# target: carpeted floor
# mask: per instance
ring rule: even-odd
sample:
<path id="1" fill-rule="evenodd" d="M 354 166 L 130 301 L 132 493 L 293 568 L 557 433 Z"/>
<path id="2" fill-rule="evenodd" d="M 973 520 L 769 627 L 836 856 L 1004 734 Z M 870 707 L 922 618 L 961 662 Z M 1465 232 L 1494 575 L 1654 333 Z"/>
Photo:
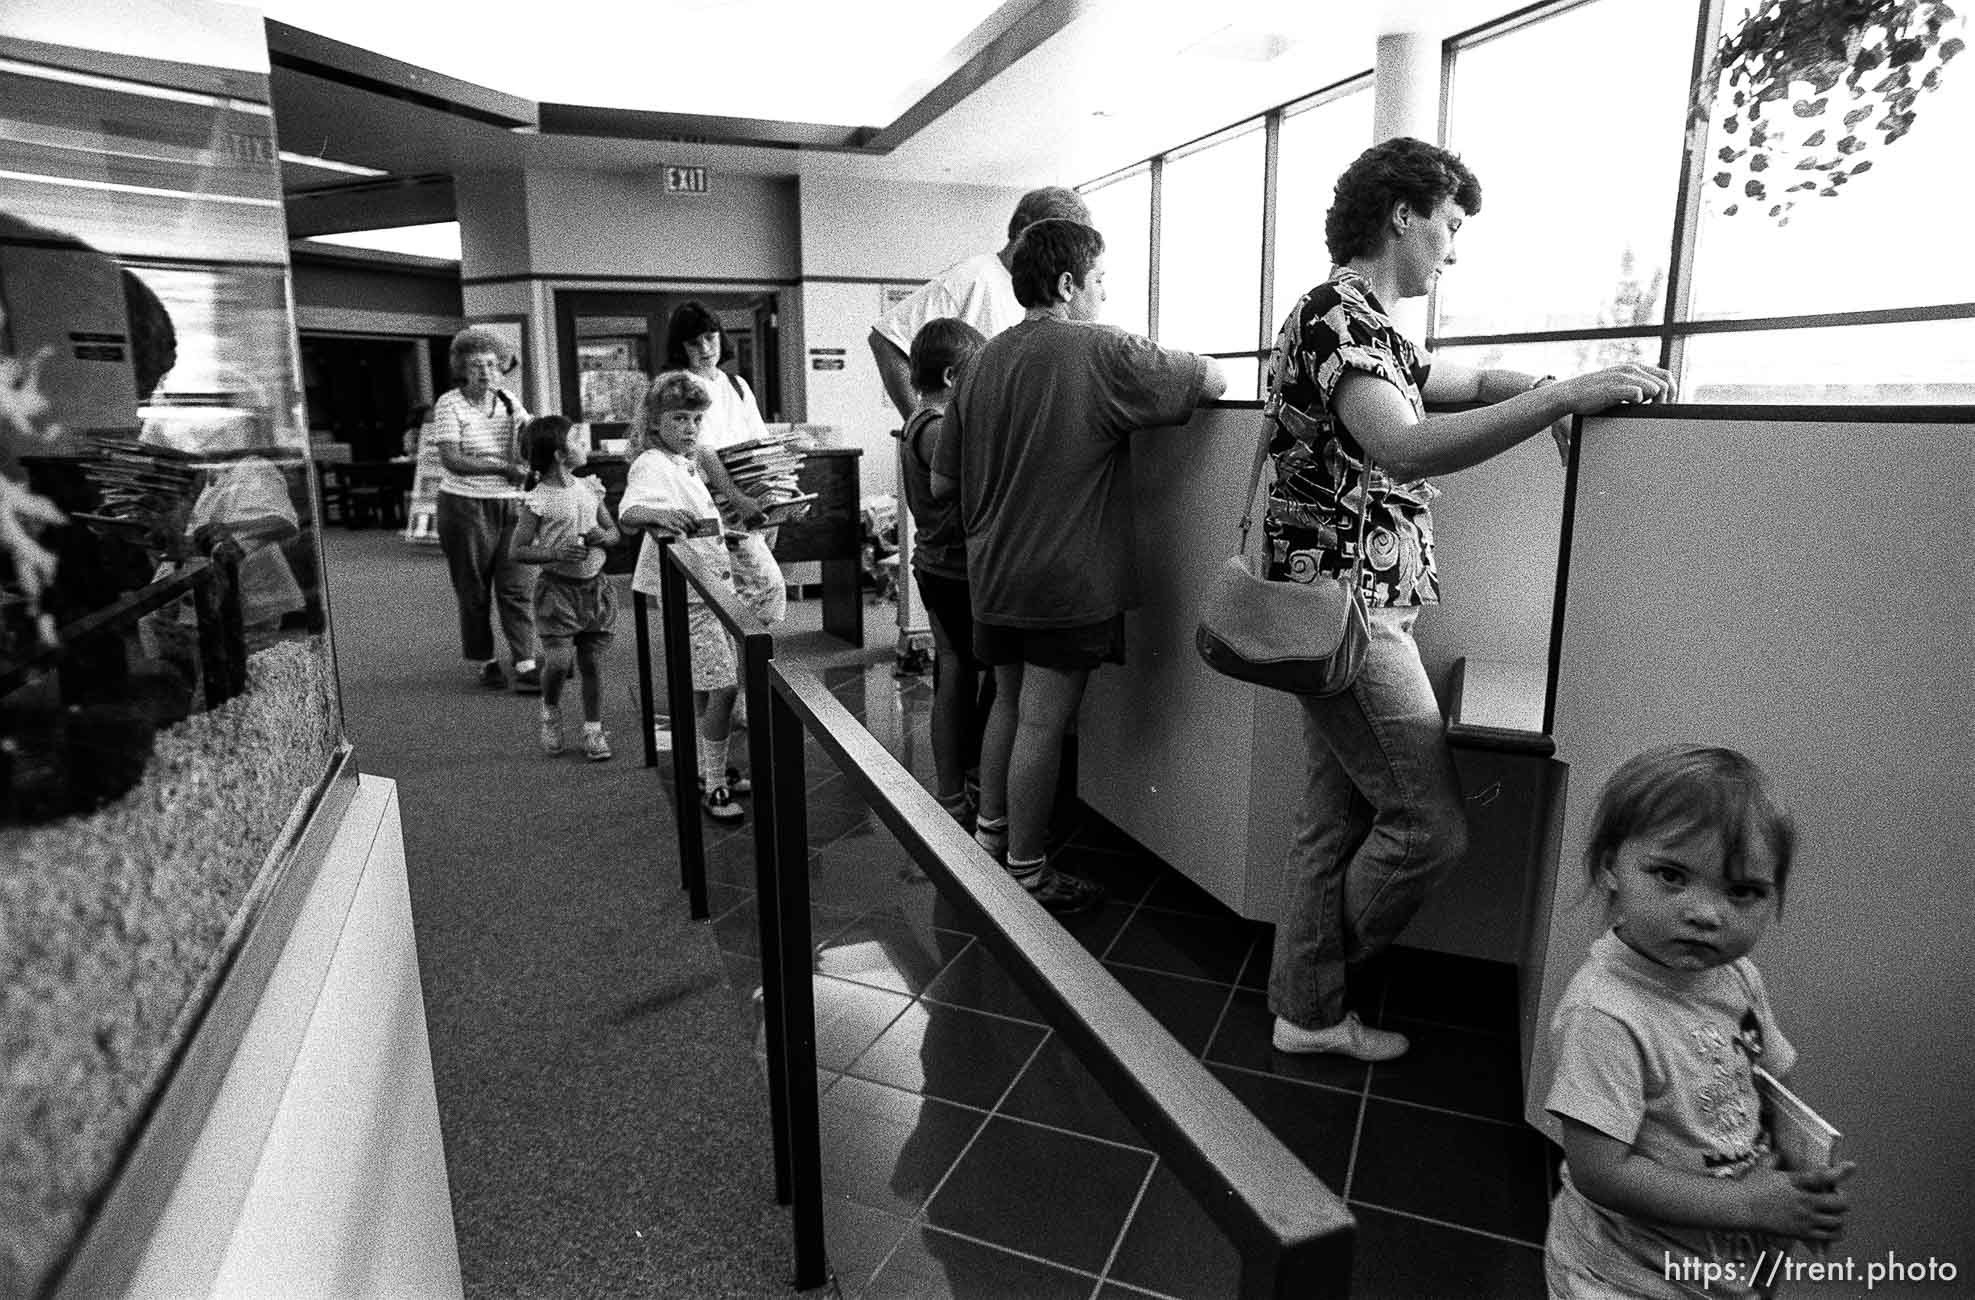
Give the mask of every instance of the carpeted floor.
<path id="1" fill-rule="evenodd" d="M 454 605 L 438 549 L 405 546 L 393 532 L 330 530 L 324 536 L 343 701 L 360 769 L 399 782 L 419 956 L 463 1274 L 468 1296 L 645 1296 L 702 1298 L 788 1296 L 792 1269 L 787 1212 L 774 1204 L 765 1090 L 750 1052 L 744 1000 L 725 987 L 711 927 L 690 922 L 678 882 L 674 819 L 657 774 L 640 765 L 629 597 L 606 677 L 605 715 L 618 755 L 609 763 L 585 763 L 576 749 L 552 760 L 536 749 L 536 699 L 479 688 L 458 656 Z M 573 741 L 580 715 L 573 687 L 564 704 Z"/>

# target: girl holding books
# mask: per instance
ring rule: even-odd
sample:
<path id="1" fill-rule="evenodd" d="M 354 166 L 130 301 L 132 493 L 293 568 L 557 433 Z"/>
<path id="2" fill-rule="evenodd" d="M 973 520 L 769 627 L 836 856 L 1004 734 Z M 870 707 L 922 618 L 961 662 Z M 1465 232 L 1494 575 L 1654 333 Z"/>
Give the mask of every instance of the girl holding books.
<path id="1" fill-rule="evenodd" d="M 1612 928 L 1598 940 L 1559 1002 L 1550 1031 L 1556 1070 L 1544 1109 L 1561 1134 L 1565 1164 L 1546 1239 L 1546 1273 L 1551 1297 L 1741 1297 L 1765 1295 L 1773 1278 L 1762 1261 L 1779 1259 L 1793 1239 L 1825 1244 L 1840 1236 L 1849 1204 L 1842 1184 L 1854 1168 L 1782 1169 L 1755 1070 L 1780 1080 L 1795 1064 L 1796 1051 L 1777 1026 L 1762 978 L 1747 956 L 1779 911 L 1795 845 L 1794 824 L 1774 803 L 1761 770 L 1734 749 L 1675 746 L 1648 751 L 1622 764 L 1600 794 L 1586 851 L 1590 883 L 1607 891 Z"/>
<path id="2" fill-rule="evenodd" d="M 762 503 L 737 485 L 718 453 L 737 444 L 767 438 L 767 431 L 751 389 L 743 379 L 720 368 L 726 336 L 717 317 L 699 301 L 690 300 L 673 309 L 668 321 L 664 371 L 654 379 L 654 388 L 671 372 L 687 372 L 705 388 L 711 403 L 704 415 L 697 456 L 702 477 L 723 507 L 730 524 L 750 530 L 730 541 L 735 589 L 752 612 L 765 622 L 776 623 L 785 617 L 787 604 L 783 575 L 772 554 L 772 534 L 759 528 L 764 518 Z"/>

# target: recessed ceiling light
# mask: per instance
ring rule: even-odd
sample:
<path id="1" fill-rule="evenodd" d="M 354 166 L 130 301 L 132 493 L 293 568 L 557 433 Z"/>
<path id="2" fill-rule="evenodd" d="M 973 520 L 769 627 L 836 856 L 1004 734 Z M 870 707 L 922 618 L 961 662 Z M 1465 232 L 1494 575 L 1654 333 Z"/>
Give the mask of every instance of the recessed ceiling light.
<path id="1" fill-rule="evenodd" d="M 368 178 L 380 177 L 390 174 L 384 170 L 317 157 L 307 156 L 282 149 L 277 155 L 282 163 Z"/>
<path id="2" fill-rule="evenodd" d="M 1179 51 L 1180 55 L 1236 62 L 1265 62 L 1277 58 L 1297 43 L 1295 39 L 1278 32 L 1245 30 L 1229 24 Z"/>

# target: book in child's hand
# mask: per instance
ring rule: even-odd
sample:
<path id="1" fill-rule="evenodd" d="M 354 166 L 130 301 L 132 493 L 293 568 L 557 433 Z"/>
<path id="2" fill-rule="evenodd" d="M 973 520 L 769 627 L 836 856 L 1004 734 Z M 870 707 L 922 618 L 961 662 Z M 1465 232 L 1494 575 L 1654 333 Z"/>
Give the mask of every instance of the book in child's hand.
<path id="1" fill-rule="evenodd" d="M 1837 1147 L 1842 1134 L 1799 1097 L 1761 1066 L 1754 1067 L 1754 1080 L 1769 1120 L 1773 1140 L 1784 1169 L 1804 1171 L 1826 1168 L 1838 1164 Z"/>
<path id="2" fill-rule="evenodd" d="M 721 520 L 716 516 L 696 519 L 691 529 L 683 536 L 696 538 L 701 537 L 719 537 L 723 535 L 723 526 Z"/>

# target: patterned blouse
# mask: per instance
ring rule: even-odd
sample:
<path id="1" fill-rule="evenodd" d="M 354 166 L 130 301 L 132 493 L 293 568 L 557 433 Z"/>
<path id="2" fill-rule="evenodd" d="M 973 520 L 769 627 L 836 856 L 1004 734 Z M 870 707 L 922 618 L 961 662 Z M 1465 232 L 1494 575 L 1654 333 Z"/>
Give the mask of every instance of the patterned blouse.
<path id="1" fill-rule="evenodd" d="M 1408 398 L 1417 417 L 1425 418 L 1421 392 L 1430 368 L 1411 341 L 1395 327 L 1365 279 L 1350 268 L 1339 268 L 1297 302 L 1278 334 L 1271 360 L 1272 397 L 1268 408 L 1280 425 L 1270 446 L 1275 472 L 1269 491 L 1264 523 L 1268 580 L 1312 582 L 1319 574 L 1347 576 L 1358 549 L 1358 514 L 1365 475 L 1365 454 L 1352 434 L 1330 414 L 1330 402 L 1344 374 L 1355 371 L 1387 380 Z M 1365 561 L 1361 585 L 1371 607 L 1406 607 L 1439 603 L 1429 503 L 1439 491 L 1424 479 L 1399 484 L 1374 465 L 1365 528 Z"/>

